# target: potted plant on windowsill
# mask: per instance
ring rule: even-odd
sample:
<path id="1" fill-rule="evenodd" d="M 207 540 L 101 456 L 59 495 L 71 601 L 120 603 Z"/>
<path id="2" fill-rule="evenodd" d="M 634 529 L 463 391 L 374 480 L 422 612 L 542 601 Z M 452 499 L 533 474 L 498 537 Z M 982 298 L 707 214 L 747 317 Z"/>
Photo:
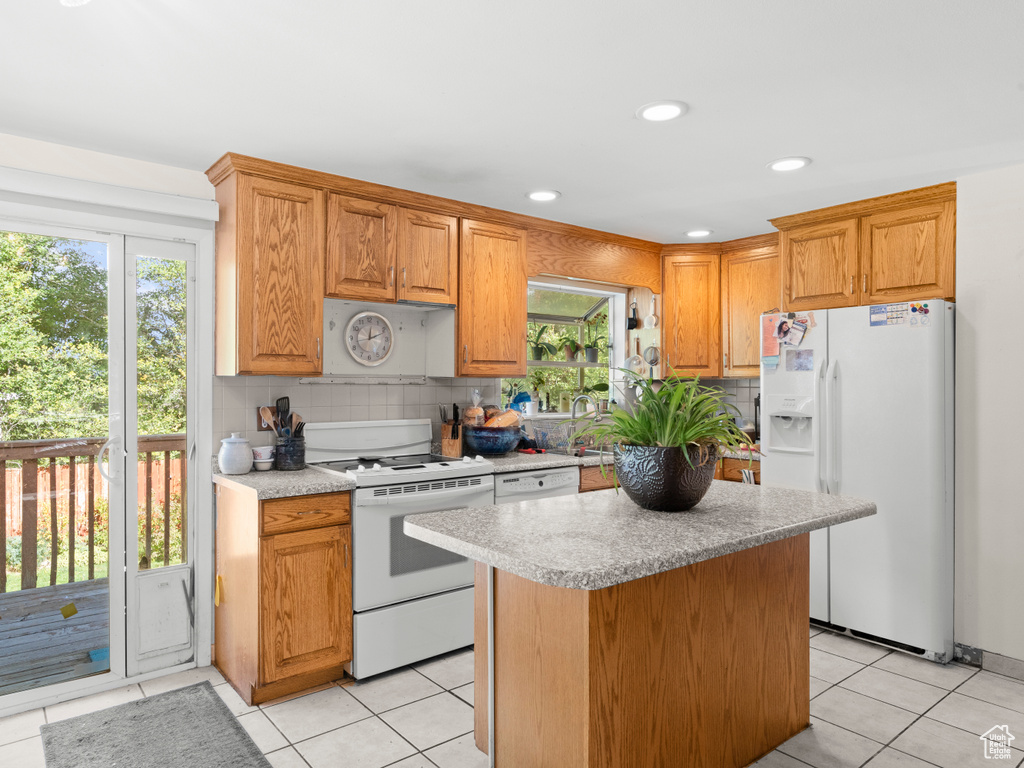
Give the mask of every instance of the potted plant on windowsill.
<path id="1" fill-rule="evenodd" d="M 578 353 L 582 349 L 577 337 L 573 334 L 569 334 L 562 337 L 559 342 L 565 354 L 565 360 L 568 362 L 574 362 Z"/>
<path id="2" fill-rule="evenodd" d="M 557 348 L 553 343 L 542 341 L 542 337 L 549 326 L 545 325 L 536 330 L 534 334 L 528 337 L 528 344 L 531 354 L 531 359 L 536 361 L 543 360 L 544 354 L 553 355 L 557 353 Z"/>
<path id="3" fill-rule="evenodd" d="M 598 335 L 597 331 L 597 327 L 600 322 L 605 319 L 604 313 L 602 313 L 586 321 L 585 327 L 586 335 L 584 348 L 585 354 L 585 359 L 587 363 L 597 363 L 599 352 L 598 343 L 606 337 L 603 335 Z"/>
<path id="4" fill-rule="evenodd" d="M 747 435 L 737 428 L 729 411 L 738 412 L 735 407 L 723 401 L 724 391 L 700 386 L 699 379 L 671 376 L 656 390 L 651 380 L 641 379 L 635 381 L 640 391 L 638 401 L 630 411 L 619 409 L 612 412 L 611 419 L 580 429 L 574 437 L 593 435 L 596 443 L 613 446 L 616 485 L 621 486 L 632 501 L 646 509 L 671 512 L 688 510 L 697 504 L 709 489 L 722 448 L 736 450 L 749 443 Z"/>

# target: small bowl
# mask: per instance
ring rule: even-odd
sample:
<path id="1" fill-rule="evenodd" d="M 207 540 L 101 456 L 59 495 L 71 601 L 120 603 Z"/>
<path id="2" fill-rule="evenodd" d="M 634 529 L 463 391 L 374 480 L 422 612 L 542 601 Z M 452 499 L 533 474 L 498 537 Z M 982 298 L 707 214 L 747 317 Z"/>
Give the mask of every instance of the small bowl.
<path id="1" fill-rule="evenodd" d="M 263 471 L 272 470 L 274 463 L 274 458 L 264 460 L 263 459 L 254 461 L 254 466 L 257 471 Z"/>

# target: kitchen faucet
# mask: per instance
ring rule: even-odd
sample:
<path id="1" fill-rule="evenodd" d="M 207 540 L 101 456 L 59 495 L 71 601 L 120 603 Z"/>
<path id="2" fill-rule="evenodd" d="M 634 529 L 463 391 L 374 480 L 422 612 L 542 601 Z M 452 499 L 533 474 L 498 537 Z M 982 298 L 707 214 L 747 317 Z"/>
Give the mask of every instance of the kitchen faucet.
<path id="1" fill-rule="evenodd" d="M 572 429 L 572 435 L 576 434 L 576 410 L 578 403 L 582 400 L 588 400 L 593 407 L 594 413 L 594 424 L 599 423 L 602 417 L 596 401 L 592 396 L 585 394 L 580 394 L 572 402 L 570 412 L 570 418 Z M 570 438 L 570 444 L 568 448 L 570 454 L 572 453 L 574 440 Z"/>

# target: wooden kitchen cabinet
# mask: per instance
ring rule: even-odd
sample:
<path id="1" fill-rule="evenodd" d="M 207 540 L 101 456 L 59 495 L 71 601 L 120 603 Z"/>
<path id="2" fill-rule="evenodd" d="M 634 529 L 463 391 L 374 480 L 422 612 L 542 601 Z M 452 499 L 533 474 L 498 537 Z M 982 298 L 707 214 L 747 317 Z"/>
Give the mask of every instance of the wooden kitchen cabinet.
<path id="1" fill-rule="evenodd" d="M 331 193 L 328 198 L 326 248 L 326 297 L 371 301 L 394 301 L 397 254 L 397 210 L 396 206 Z"/>
<path id="2" fill-rule="evenodd" d="M 663 365 L 678 375 L 691 376 L 719 377 L 722 373 L 720 305 L 720 264 L 719 245 L 712 246 L 668 246 L 663 251 L 663 290 L 662 299 L 663 329 L 662 333 Z"/>
<path id="3" fill-rule="evenodd" d="M 327 297 L 382 302 L 408 301 L 424 303 L 455 304 L 458 269 L 458 218 L 453 216 L 414 210 L 332 193 L 328 199 L 326 261 Z"/>
<path id="4" fill-rule="evenodd" d="M 580 467 L 580 477 L 579 492 L 583 493 L 587 492 L 607 489 L 615 487 L 615 473 L 614 466 L 608 465 L 602 472 L 602 467 L 598 466 Z"/>
<path id="5" fill-rule="evenodd" d="M 760 377 L 761 348 L 760 343 L 760 315 L 781 308 L 781 272 L 778 243 L 780 237 L 776 234 L 754 237 L 723 243 L 721 261 L 722 340 L 723 348 L 723 377 Z"/>
<path id="6" fill-rule="evenodd" d="M 955 182 L 894 194 L 771 220 L 781 232 L 781 259 L 783 278 L 783 311 L 797 311 L 933 299 L 955 300 Z"/>
<path id="7" fill-rule="evenodd" d="M 858 264 L 858 222 L 856 218 L 820 224 L 811 224 L 783 231 L 781 237 L 783 284 L 783 310 L 798 311 L 859 305 Z"/>
<path id="8" fill-rule="evenodd" d="M 217 483 L 216 580 L 215 607 L 215 664 L 248 705 L 255 704 L 344 677 L 344 665 L 352 660 L 351 548 L 350 493 L 315 495 L 260 501 L 253 490 L 229 481 Z"/>
<path id="9" fill-rule="evenodd" d="M 324 193 L 321 189 L 239 173 L 221 162 L 210 171 L 220 209 L 220 219 L 217 224 L 215 346 L 217 375 L 319 375 L 322 370 L 321 350 L 322 320 L 324 226 Z"/>
<path id="10" fill-rule="evenodd" d="M 526 372 L 527 287 L 526 230 L 509 226 L 464 219 L 461 223 L 461 238 L 459 264 L 459 299 L 457 317 L 457 374 L 461 376 L 486 377 L 524 376 Z"/>
<path id="11" fill-rule="evenodd" d="M 947 200 L 863 217 L 860 221 L 861 284 L 861 304 L 877 304 L 934 298 L 951 299 L 955 297 L 955 201 Z"/>

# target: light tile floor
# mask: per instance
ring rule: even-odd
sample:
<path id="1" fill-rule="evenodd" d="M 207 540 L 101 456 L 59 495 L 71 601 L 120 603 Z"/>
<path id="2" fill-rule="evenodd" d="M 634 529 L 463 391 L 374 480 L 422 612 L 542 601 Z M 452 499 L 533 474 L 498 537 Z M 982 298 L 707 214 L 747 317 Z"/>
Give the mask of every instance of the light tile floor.
<path id="1" fill-rule="evenodd" d="M 473 738 L 473 655 L 466 649 L 343 688 L 332 685 L 256 707 L 247 707 L 214 668 L 196 669 L 0 720 L 0 766 L 44 768 L 39 725 L 210 679 L 218 693 L 275 768 L 484 768 L 488 759 L 476 749 Z M 980 735 L 993 726 L 1005 724 L 1024 746 L 1024 682 L 957 664 L 943 666 L 812 628 L 811 649 L 811 712 L 813 726 L 755 764 L 759 768 L 935 768 L 1016 768 L 1024 763 L 1024 751 L 1013 749 L 1012 760 L 985 760 Z"/>

